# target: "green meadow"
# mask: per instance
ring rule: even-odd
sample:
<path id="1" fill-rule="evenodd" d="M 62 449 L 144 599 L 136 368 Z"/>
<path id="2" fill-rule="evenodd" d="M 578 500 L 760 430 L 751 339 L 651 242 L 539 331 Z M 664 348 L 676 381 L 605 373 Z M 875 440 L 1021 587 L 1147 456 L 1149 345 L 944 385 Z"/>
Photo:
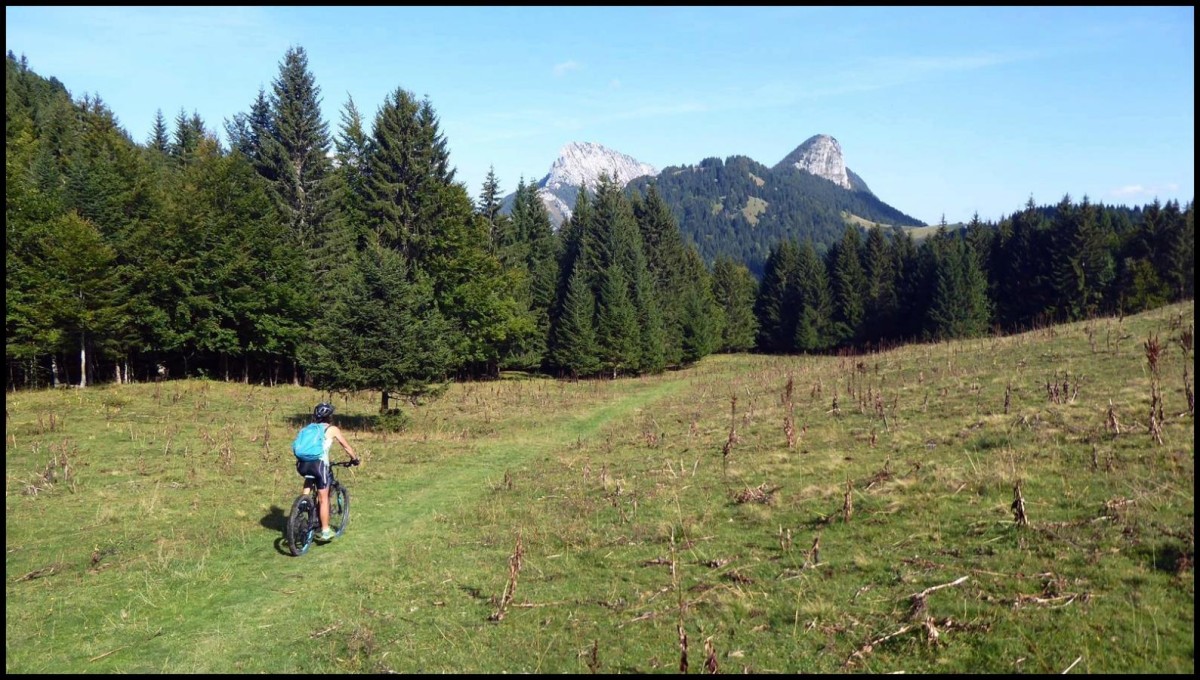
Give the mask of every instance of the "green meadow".
<path id="1" fill-rule="evenodd" d="M 716 355 L 686 369 L 643 378 L 573 381 L 514 375 L 496 381 L 455 383 L 436 401 L 406 406 L 407 428 L 391 433 L 376 418 L 379 394 L 334 395 L 335 418 L 365 462 L 337 473 L 351 493 L 351 521 L 344 537 L 293 558 L 281 540 L 286 515 L 301 485 L 288 444 L 323 393 L 300 387 L 194 380 L 13 392 L 6 396 L 6 673 L 680 673 L 1194 673 L 1194 302 L 1124 318 L 1105 318 L 1001 337 L 914 345 L 858 356 Z"/>

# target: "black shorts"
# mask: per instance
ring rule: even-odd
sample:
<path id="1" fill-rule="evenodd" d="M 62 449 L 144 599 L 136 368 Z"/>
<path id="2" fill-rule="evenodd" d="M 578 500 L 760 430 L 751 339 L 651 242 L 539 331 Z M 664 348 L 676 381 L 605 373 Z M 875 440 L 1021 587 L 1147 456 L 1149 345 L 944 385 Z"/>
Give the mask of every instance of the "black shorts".
<path id="1" fill-rule="evenodd" d="M 298 473 L 302 476 L 306 477 L 305 486 L 314 486 L 319 490 L 328 488 L 331 482 L 330 465 L 326 462 L 318 459 L 316 460 L 297 460 L 296 468 Z"/>

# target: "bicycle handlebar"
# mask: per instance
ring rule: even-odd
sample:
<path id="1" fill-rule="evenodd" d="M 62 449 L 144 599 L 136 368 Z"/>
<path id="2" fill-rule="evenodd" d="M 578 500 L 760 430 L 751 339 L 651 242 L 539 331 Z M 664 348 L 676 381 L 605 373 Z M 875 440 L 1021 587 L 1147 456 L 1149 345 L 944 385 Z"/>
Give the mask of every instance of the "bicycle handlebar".
<path id="1" fill-rule="evenodd" d="M 361 464 L 361 459 L 354 459 L 356 460 L 337 462 L 331 462 L 330 465 L 332 467 L 336 466 L 345 467 L 357 466 Z"/>

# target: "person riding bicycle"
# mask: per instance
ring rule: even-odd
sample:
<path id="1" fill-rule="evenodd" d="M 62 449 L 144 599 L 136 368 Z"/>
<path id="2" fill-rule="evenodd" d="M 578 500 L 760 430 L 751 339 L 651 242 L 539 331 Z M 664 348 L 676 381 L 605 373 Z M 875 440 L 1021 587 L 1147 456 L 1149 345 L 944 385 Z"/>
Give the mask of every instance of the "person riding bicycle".
<path id="1" fill-rule="evenodd" d="M 338 427 L 330 423 L 335 408 L 329 402 L 322 402 L 315 407 L 313 413 L 313 424 L 324 425 L 323 448 L 319 458 L 310 460 L 298 457 L 296 468 L 301 476 L 313 477 L 314 482 L 306 478 L 302 493 L 308 495 L 314 483 L 318 493 L 321 530 L 316 538 L 323 541 L 331 541 L 337 534 L 329 525 L 329 489 L 331 481 L 330 463 L 328 454 L 333 441 L 337 441 L 350 457 L 355 465 L 360 461 Z"/>

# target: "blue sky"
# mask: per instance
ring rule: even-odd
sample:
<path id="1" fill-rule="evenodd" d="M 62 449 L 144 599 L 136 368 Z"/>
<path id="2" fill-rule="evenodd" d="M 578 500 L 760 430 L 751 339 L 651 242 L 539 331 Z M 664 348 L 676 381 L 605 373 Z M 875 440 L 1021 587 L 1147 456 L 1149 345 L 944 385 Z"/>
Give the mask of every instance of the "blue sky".
<path id="1" fill-rule="evenodd" d="M 1194 7 L 961 7 L 957 8 L 679 7 L 6 7 L 6 50 L 25 57 L 36 74 L 61 80 L 74 96 L 100 94 L 135 141 L 145 141 L 160 107 L 170 122 L 182 107 L 223 133 L 224 120 L 248 110 L 260 87 L 270 88 L 288 46 L 303 46 L 322 96 L 326 120 L 334 133 L 350 96 L 369 122 L 388 94 L 399 88 L 428 98 L 439 116 L 457 173 L 474 198 L 492 165 L 505 192 L 545 174 L 564 143 L 594 141 L 658 167 L 694 164 L 705 158 L 745 155 L 771 167 L 813 134 L 837 137 L 848 165 L 882 201 L 926 222 L 999 219 L 1020 209 L 1031 196 L 1037 204 L 1055 203 L 1064 196 L 1123 206 L 1194 198 Z"/>

